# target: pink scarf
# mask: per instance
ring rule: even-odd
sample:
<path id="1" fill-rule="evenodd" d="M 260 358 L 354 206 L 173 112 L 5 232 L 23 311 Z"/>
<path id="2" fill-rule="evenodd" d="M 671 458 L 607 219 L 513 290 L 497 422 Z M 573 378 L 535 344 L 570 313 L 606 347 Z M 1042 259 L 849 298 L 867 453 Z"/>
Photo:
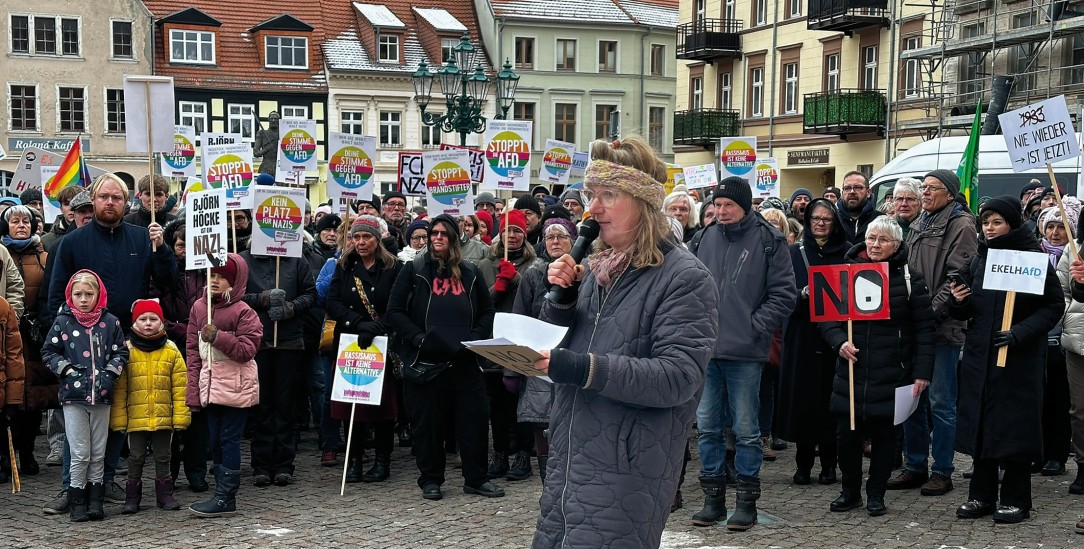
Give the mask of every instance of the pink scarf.
<path id="1" fill-rule="evenodd" d="M 608 248 L 591 256 L 588 261 L 589 267 L 594 274 L 597 281 L 602 287 L 608 290 L 613 283 L 627 268 L 631 262 L 631 258 L 624 252 L 618 252 L 612 248 Z"/>
<path id="2" fill-rule="evenodd" d="M 86 269 L 76 272 L 69 281 L 65 293 L 66 301 L 71 310 L 72 314 L 78 323 L 89 329 L 99 322 L 102 314 L 107 305 L 108 301 L 107 293 L 104 285 L 95 272 Z M 77 275 L 84 272 L 92 274 L 98 279 L 99 291 L 98 301 L 93 310 L 86 312 L 79 312 L 71 298 L 72 292 L 72 283 Z"/>

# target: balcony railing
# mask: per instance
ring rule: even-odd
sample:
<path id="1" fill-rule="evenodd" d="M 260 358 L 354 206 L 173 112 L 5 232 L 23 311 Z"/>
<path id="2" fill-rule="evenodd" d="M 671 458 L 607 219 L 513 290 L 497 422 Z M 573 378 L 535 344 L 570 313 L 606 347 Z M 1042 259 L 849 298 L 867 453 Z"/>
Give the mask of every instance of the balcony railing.
<path id="1" fill-rule="evenodd" d="M 676 55 L 677 59 L 698 60 L 711 60 L 719 58 L 737 58 L 741 56 L 741 37 L 738 33 L 743 29 L 743 21 L 734 19 L 701 19 L 679 25 L 677 29 Z"/>
<path id="2" fill-rule="evenodd" d="M 809 0 L 807 26 L 808 30 L 840 31 L 849 33 L 856 30 L 873 26 L 888 26 L 888 19 L 887 0 Z"/>
<path id="3" fill-rule="evenodd" d="M 740 135 L 740 114 L 737 110 L 723 109 L 695 109 L 675 112 L 674 131 L 674 144 L 679 145 L 708 145 L 721 137 L 735 137 Z"/>
<path id="4" fill-rule="evenodd" d="M 886 125 L 886 96 L 882 90 L 833 90 L 829 91 L 805 94 L 803 115 L 804 134 L 829 134 L 882 133 Z"/>

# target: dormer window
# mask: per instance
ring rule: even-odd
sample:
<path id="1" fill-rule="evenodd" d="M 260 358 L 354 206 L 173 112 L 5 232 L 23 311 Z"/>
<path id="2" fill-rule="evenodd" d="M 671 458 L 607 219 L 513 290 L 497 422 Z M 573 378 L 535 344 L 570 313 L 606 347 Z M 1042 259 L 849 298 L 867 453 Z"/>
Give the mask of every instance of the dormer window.
<path id="1" fill-rule="evenodd" d="M 304 37 L 288 36 L 265 36 L 266 67 L 271 68 L 294 69 L 308 69 L 308 39 Z"/>
<path id="2" fill-rule="evenodd" d="M 170 33 L 170 63 L 215 64 L 215 32 L 172 29 Z"/>
<path id="3" fill-rule="evenodd" d="M 399 54 L 400 44 L 399 36 L 395 34 L 380 34 L 378 43 L 379 59 L 379 63 L 400 63 L 400 58 Z"/>

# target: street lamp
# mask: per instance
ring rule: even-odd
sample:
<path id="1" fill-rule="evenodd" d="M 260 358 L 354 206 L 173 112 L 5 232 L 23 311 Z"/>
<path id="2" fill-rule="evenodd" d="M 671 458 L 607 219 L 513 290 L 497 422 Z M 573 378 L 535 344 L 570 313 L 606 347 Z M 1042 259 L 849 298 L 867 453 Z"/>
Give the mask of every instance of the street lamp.
<path id="1" fill-rule="evenodd" d="M 452 51 L 453 55 L 435 73 L 430 70 L 428 64 L 422 61 L 412 77 L 416 101 L 420 108 L 423 124 L 437 127 L 443 132 L 454 132 L 460 134 L 460 144 L 465 146 L 467 134 L 485 132 L 487 118 L 481 114 L 483 105 L 489 93 L 489 86 L 493 79 L 486 75 L 481 62 L 476 63 L 478 52 L 470 42 L 468 34 L 464 34 Z M 498 105 L 500 110 L 495 119 L 504 119 L 512 105 L 520 76 L 512 71 L 512 65 L 506 60 L 502 70 L 496 77 Z M 425 111 L 431 100 L 434 80 L 440 80 L 441 92 L 445 97 L 446 111 L 443 115 Z"/>

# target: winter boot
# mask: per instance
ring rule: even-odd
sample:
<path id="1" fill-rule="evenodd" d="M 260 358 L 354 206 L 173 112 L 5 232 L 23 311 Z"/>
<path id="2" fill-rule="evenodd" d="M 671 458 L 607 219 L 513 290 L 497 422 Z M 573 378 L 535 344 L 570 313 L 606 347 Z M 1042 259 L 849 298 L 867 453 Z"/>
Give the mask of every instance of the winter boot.
<path id="1" fill-rule="evenodd" d="M 508 473 L 509 467 L 509 459 L 507 454 L 499 451 L 495 451 L 492 456 L 487 473 L 487 479 L 494 479 L 504 477 Z"/>
<path id="2" fill-rule="evenodd" d="M 195 472 L 186 472 L 185 475 L 187 479 L 190 490 L 197 493 L 201 493 L 206 491 L 210 488 L 206 480 L 206 471 L 197 471 Z"/>
<path id="3" fill-rule="evenodd" d="M 757 523 L 757 513 L 756 502 L 761 494 L 760 479 L 742 476 L 738 477 L 738 486 L 736 492 L 736 506 L 734 512 L 727 522 L 727 530 L 744 531 L 750 529 Z"/>
<path id="4" fill-rule="evenodd" d="M 374 459 L 374 464 L 369 470 L 362 475 L 361 480 L 367 483 L 381 482 L 389 478 L 390 474 L 390 455 L 385 455 L 377 454 Z"/>
<path id="5" fill-rule="evenodd" d="M 359 457 L 350 459 L 346 474 L 345 481 L 348 483 L 356 483 L 362 481 L 363 476 L 363 458 Z"/>
<path id="6" fill-rule="evenodd" d="M 105 515 L 103 506 L 105 494 L 105 486 L 100 482 L 88 485 L 87 494 L 88 508 L 87 515 L 90 519 L 95 521 L 104 519 Z"/>
<path id="7" fill-rule="evenodd" d="M 142 481 L 137 481 L 127 480 L 125 490 L 125 500 L 121 512 L 123 514 L 132 514 L 136 513 L 140 510 L 140 506 L 142 495 L 142 489 L 143 485 Z"/>
<path id="8" fill-rule="evenodd" d="M 716 477 L 702 477 L 698 478 L 705 496 L 704 508 L 692 516 L 692 524 L 698 526 L 713 526 L 717 521 L 726 516 L 726 482 L 724 478 Z"/>
<path id="9" fill-rule="evenodd" d="M 74 486 L 67 489 L 68 507 L 70 515 L 71 522 L 84 522 L 89 520 L 87 509 L 87 490 L 84 488 L 75 488 Z"/>
<path id="10" fill-rule="evenodd" d="M 214 495 L 208 500 L 191 505 L 189 509 L 194 514 L 201 517 L 209 517 L 232 516 L 236 514 L 236 494 L 239 488 L 241 471 L 237 470 L 229 470 L 221 467 L 216 470 L 215 477 L 216 481 Z"/>
<path id="11" fill-rule="evenodd" d="M 523 451 L 519 451 L 516 455 L 513 461 L 512 467 L 508 470 L 506 480 L 515 481 L 525 480 L 531 476 L 532 472 L 529 452 Z"/>
<path id="12" fill-rule="evenodd" d="M 161 509 L 169 511 L 180 510 L 180 504 L 174 498 L 174 483 L 172 478 L 168 477 L 155 479 L 155 493 L 157 506 Z"/>
<path id="13" fill-rule="evenodd" d="M 1068 493 L 1077 495 L 1084 494 L 1084 464 L 1078 464 L 1077 469 L 1077 474 L 1075 480 L 1070 485 L 1068 489 Z"/>
<path id="14" fill-rule="evenodd" d="M 548 455 L 538 455 L 536 459 L 540 478 L 544 486 L 546 478 L 547 473 Z"/>

